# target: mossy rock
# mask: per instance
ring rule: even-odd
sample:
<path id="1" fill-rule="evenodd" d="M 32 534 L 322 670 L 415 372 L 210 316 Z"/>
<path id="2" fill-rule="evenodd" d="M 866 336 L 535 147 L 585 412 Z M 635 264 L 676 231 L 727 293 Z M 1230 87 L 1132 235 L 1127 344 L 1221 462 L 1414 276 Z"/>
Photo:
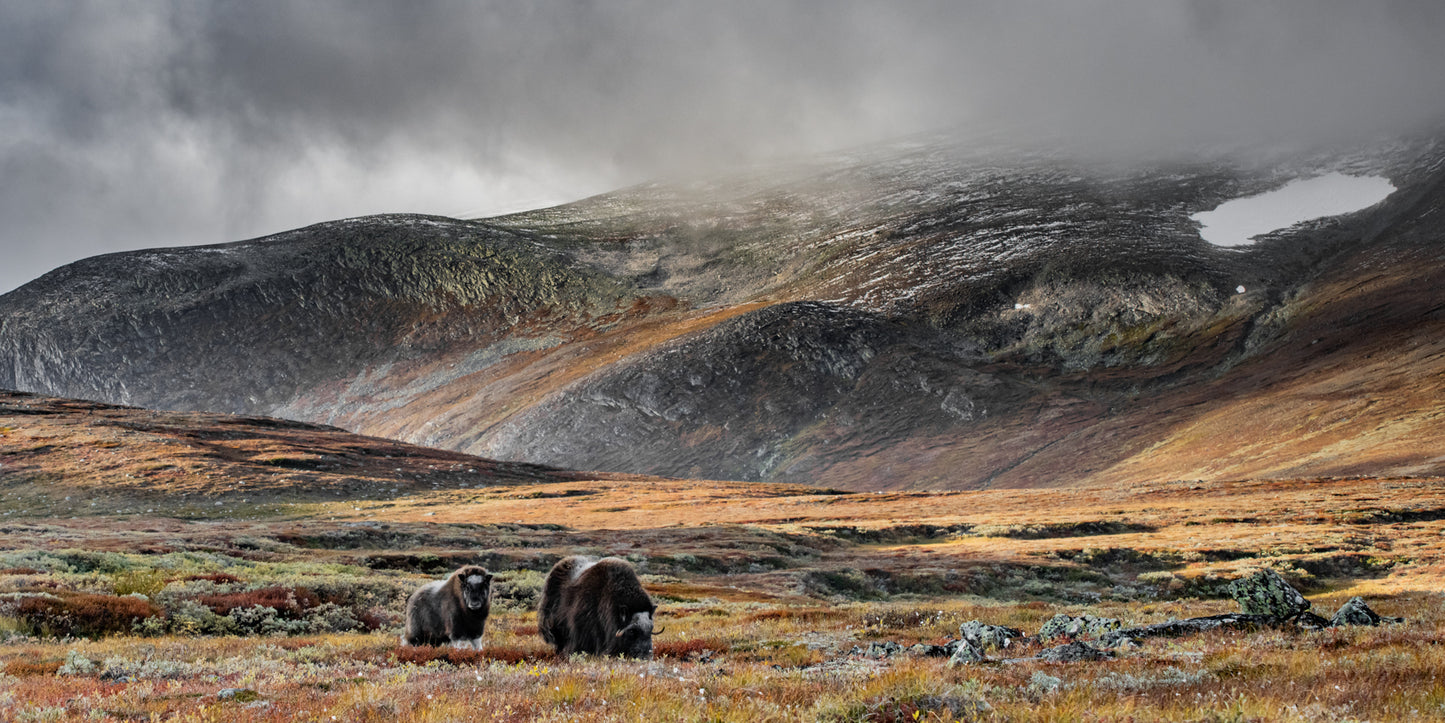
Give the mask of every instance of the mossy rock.
<path id="1" fill-rule="evenodd" d="M 1071 616 L 1064 614 L 1057 614 L 1040 628 L 1039 637 L 1042 641 L 1062 637 L 1078 638 L 1083 637 L 1091 637 L 1096 638 L 1120 628 L 1121 623 L 1118 619 L 1102 618 L 1089 615 Z"/>
<path id="2" fill-rule="evenodd" d="M 1240 605 L 1241 611 L 1247 614 L 1269 615 L 1281 618 L 1292 618 L 1308 610 L 1311 604 L 1305 597 L 1274 570 L 1262 569 L 1246 577 L 1235 580 L 1229 587 L 1230 596 Z"/>

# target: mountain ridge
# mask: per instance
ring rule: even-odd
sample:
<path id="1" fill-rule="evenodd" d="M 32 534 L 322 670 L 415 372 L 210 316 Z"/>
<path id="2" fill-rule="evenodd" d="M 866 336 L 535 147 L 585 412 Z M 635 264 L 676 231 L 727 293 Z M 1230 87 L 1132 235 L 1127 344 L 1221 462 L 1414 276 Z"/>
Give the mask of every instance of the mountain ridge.
<path id="1" fill-rule="evenodd" d="M 924 144 L 816 166 L 781 178 L 743 177 L 690 187 L 646 185 L 560 207 L 476 222 L 406 215 L 345 220 L 227 246 L 111 255 L 61 269 L 0 299 L 1 386 L 156 406 L 277 415 L 497 458 L 618 472 L 796 482 L 848 488 L 1033 486 L 1223 475 L 1330 473 L 1365 466 L 1374 474 L 1442 471 L 1434 399 L 1387 388 L 1372 358 L 1394 342 L 1418 350 L 1404 373 L 1426 390 L 1442 363 L 1436 354 L 1441 231 L 1429 219 L 1445 202 L 1445 151 L 1431 139 L 1367 149 L 1250 159 L 1195 158 L 1148 165 L 1100 167 L 1045 153 L 1023 154 Z M 1238 250 L 1213 247 L 1198 237 L 1191 213 L 1325 170 L 1384 174 L 1400 189 L 1370 210 L 1296 225 Z M 1375 428 L 1350 427 L 1354 462 L 1311 444 L 1245 438 L 1253 460 L 1225 466 L 1219 444 L 1256 422 L 1262 436 L 1293 430 L 1281 405 L 1310 387 L 1301 376 L 1393 397 L 1381 407 L 1407 422 L 1413 455 Z M 143 266 L 157 258 L 182 265 L 177 278 Z M 1180 429 L 1206 430 L 1210 445 L 1180 442 Z M 248 258 L 251 277 L 221 263 L 228 254 Z M 85 302 L 105 307 L 99 323 L 82 311 Z M 1372 280 L 1373 292 L 1351 292 L 1351 280 Z"/>

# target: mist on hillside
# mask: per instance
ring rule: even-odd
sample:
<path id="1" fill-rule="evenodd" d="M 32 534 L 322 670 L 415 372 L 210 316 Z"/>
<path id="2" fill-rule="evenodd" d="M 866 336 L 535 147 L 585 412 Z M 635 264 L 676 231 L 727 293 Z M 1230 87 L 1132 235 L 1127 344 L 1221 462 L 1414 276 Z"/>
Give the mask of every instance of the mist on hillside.
<path id="1" fill-rule="evenodd" d="M 477 216 L 554 204 L 650 178 L 704 174 L 939 130 L 984 129 L 1022 138 L 1050 138 L 1110 156 L 1209 144 L 1328 142 L 1417 129 L 1445 114 L 1445 6 L 1435 2 L 1191 2 L 650 2 L 624 0 L 602 3 L 152 3 L 137 7 L 95 2 L 13 3 L 0 6 L 0 171 L 1 292 L 74 259 L 114 250 L 235 240 L 338 217 L 397 210 Z"/>

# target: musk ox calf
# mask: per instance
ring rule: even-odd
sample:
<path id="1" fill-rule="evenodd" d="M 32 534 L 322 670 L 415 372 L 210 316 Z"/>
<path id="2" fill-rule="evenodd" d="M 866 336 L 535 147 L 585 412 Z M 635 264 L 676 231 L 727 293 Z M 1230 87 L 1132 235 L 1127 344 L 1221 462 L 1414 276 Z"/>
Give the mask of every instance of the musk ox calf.
<path id="1" fill-rule="evenodd" d="M 401 642 L 408 645 L 441 645 L 449 643 L 456 647 L 481 650 L 483 632 L 490 610 L 492 574 L 481 566 L 469 565 L 458 569 L 445 579 L 425 584 L 411 595 L 406 605 L 406 623 Z"/>
<path id="2" fill-rule="evenodd" d="M 632 566 L 624 560 L 610 557 L 594 561 L 588 558 L 573 556 L 559 561 L 548 574 L 539 602 L 538 625 L 540 636 L 561 655 L 582 653 L 644 658 L 652 657 L 653 619 L 656 607 L 642 587 Z"/>

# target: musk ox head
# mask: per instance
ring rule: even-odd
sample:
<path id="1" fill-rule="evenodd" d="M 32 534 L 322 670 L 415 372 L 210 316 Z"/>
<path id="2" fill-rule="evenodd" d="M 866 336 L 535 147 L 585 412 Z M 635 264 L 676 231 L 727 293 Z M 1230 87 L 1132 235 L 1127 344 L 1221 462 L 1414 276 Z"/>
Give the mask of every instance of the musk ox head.
<path id="1" fill-rule="evenodd" d="M 493 576 L 483 568 L 475 566 L 468 566 L 457 571 L 458 580 L 463 608 L 470 610 L 479 610 L 489 606 Z"/>
<path id="2" fill-rule="evenodd" d="M 643 659 L 651 658 L 653 651 L 652 640 L 654 633 L 653 611 L 641 611 L 636 613 L 620 615 L 620 628 L 615 635 L 611 651 L 613 655 Z"/>

